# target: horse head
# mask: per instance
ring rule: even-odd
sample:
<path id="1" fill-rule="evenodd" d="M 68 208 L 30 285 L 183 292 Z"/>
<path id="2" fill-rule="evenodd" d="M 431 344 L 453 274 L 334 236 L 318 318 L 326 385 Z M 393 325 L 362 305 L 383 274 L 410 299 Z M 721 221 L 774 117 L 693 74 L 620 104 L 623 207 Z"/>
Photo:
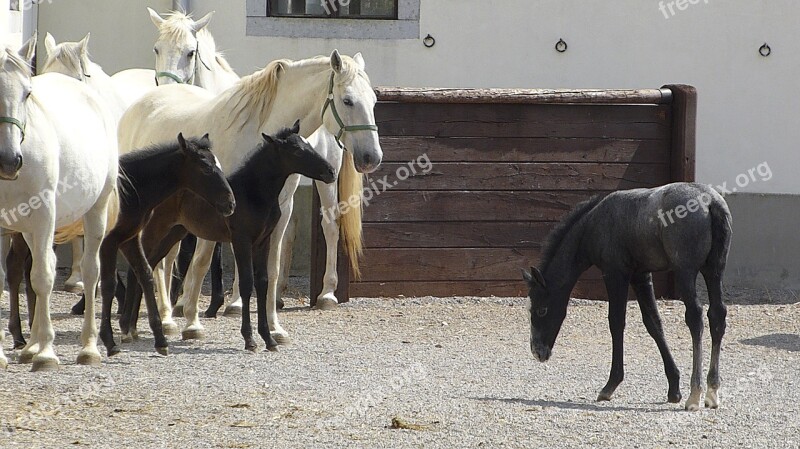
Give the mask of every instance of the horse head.
<path id="1" fill-rule="evenodd" d="M 91 64 L 88 53 L 88 44 L 91 34 L 87 34 L 80 42 L 65 42 L 58 45 L 53 36 L 48 32 L 45 38 L 46 61 L 43 66 L 42 73 L 59 73 L 76 79 L 80 81 L 86 81 L 86 78 L 92 76 L 89 72 Z"/>
<path id="2" fill-rule="evenodd" d="M 335 170 L 326 159 L 319 155 L 305 138 L 299 135 L 301 122 L 297 120 L 292 128 L 285 128 L 273 135 L 261 134 L 265 145 L 270 145 L 280 161 L 281 168 L 286 175 L 297 173 L 307 177 L 327 183 L 331 183 L 336 179 Z"/>
<path id="3" fill-rule="evenodd" d="M 35 50 L 37 37 L 35 33 L 17 52 L 7 46 L 0 54 L 0 119 L 0 179 L 9 180 L 14 180 L 18 178 L 20 170 L 23 164 L 22 143 L 25 139 L 25 131 L 27 120 L 27 112 L 26 105 L 32 93 L 32 66 Z"/>
<path id="4" fill-rule="evenodd" d="M 335 49 L 330 58 L 332 73 L 330 80 L 327 99 L 323 111 L 323 123 L 327 130 L 337 137 L 339 144 L 352 153 L 356 169 L 362 173 L 370 173 L 376 170 L 381 163 L 383 155 L 375 122 L 374 107 L 377 102 L 377 98 L 365 70 L 365 61 L 359 52 L 353 57 L 340 55 Z"/>
<path id="5" fill-rule="evenodd" d="M 212 58 L 216 55 L 200 51 L 200 45 L 197 34 L 208 25 L 214 13 L 210 12 L 202 18 L 196 21 L 181 12 L 175 12 L 164 18 L 155 11 L 148 7 L 151 20 L 159 31 L 159 36 L 154 46 L 154 52 L 156 56 L 156 85 L 177 83 L 182 84 L 193 83 L 198 63 L 210 68 L 210 61 L 206 58 Z"/>
<path id="6" fill-rule="evenodd" d="M 557 336 L 565 318 L 569 299 L 569 289 L 564 294 L 564 289 L 547 283 L 541 272 L 533 266 L 530 273 L 523 270 L 523 277 L 529 288 L 529 311 L 531 328 L 530 341 L 530 349 L 540 362 L 544 362 L 549 359 Z"/>

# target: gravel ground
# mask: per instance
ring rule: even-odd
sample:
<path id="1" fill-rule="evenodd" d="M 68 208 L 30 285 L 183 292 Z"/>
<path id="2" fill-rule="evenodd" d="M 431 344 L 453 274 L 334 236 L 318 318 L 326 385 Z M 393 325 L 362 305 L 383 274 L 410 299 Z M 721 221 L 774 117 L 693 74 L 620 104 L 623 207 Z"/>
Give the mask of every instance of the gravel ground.
<path id="1" fill-rule="evenodd" d="M 608 376 L 611 348 L 604 303 L 574 300 L 550 362 L 542 365 L 529 354 L 525 302 L 522 298 L 435 298 L 357 299 L 331 312 L 311 311 L 297 289 L 280 318 L 295 341 L 276 353 L 251 354 L 244 351 L 237 318 L 204 319 L 208 337 L 200 342 L 184 342 L 173 338 L 170 357 L 155 356 L 149 331 L 142 332 L 143 340 L 123 346 L 124 352 L 95 369 L 74 365 L 81 320 L 66 313 L 76 296 L 58 292 L 54 303 L 57 349 L 63 365 L 57 373 L 33 373 L 12 361 L 6 373 L 0 373 L 0 447 L 264 448 L 269 447 L 560 447 L 800 447 L 800 307 L 793 292 L 734 291 L 722 358 L 721 409 L 687 413 L 680 406 L 665 403 L 667 385 L 658 351 L 641 323 L 638 307 L 631 303 L 626 334 L 626 378 L 611 403 L 593 401 Z M 690 335 L 683 321 L 683 304 L 663 300 L 659 305 L 672 351 L 682 372 L 682 393 L 687 397 L 690 365 Z M 3 316 L 7 318 L 7 302 L 3 302 Z"/>

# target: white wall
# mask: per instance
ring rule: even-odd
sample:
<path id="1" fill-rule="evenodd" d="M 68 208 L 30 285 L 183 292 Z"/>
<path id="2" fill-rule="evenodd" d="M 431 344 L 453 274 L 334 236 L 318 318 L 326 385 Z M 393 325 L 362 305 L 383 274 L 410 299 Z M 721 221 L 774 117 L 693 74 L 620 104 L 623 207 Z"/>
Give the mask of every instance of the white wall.
<path id="1" fill-rule="evenodd" d="M 800 89 L 794 78 L 800 71 L 800 41 L 795 32 L 800 3 L 795 0 L 702 0 L 666 20 L 655 0 L 500 0 L 421 0 L 420 35 L 433 34 L 438 44 L 429 50 L 418 40 L 348 40 L 245 37 L 245 0 L 193 0 L 192 4 L 198 17 L 213 9 L 217 12 L 210 29 L 240 75 L 248 73 L 277 57 L 302 58 L 339 49 L 349 54 L 362 50 L 368 63 L 368 71 L 375 85 L 552 88 L 655 88 L 667 83 L 695 84 L 699 91 L 697 175 L 700 182 L 733 185 L 737 175 L 765 161 L 774 172 L 770 181 L 750 183 L 746 192 L 800 193 L 800 180 L 792 174 L 800 162 L 800 126 L 795 125 L 800 114 Z M 92 48 L 96 61 L 110 69 L 152 64 L 151 49 L 155 34 L 145 12 L 145 3 L 164 12 L 172 3 L 167 1 L 61 0 L 40 8 L 40 31 L 55 30 L 57 39 L 78 39 L 88 30 L 93 30 Z M 569 50 L 561 55 L 552 48 L 560 37 L 568 42 Z M 766 40 L 774 51 L 768 59 L 758 55 L 758 49 Z"/>

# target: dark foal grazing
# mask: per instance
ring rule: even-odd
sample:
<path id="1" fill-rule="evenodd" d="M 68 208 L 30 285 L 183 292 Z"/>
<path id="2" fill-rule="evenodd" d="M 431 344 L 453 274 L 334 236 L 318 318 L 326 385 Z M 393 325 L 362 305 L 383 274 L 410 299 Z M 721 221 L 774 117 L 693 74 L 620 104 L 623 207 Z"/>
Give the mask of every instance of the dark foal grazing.
<path id="1" fill-rule="evenodd" d="M 100 334 L 110 356 L 119 352 L 119 348 L 114 344 L 110 318 L 112 302 L 116 287 L 116 253 L 120 249 L 135 273 L 144 291 L 157 351 L 165 356 L 168 352 L 168 343 L 164 336 L 160 317 L 157 310 L 151 265 L 146 258 L 141 239 L 141 232 L 156 207 L 165 201 L 187 195 L 196 195 L 218 214 L 230 215 L 236 206 L 233 194 L 216 158 L 211 151 L 207 135 L 198 140 L 186 140 L 179 133 L 177 143 L 166 144 L 126 154 L 120 157 L 121 176 L 120 183 L 121 208 L 117 224 L 105 237 L 100 248 L 101 272 L 102 316 Z M 138 284 L 129 279 L 128 288 Z"/>
<path id="2" fill-rule="evenodd" d="M 257 294 L 258 332 L 269 350 L 277 350 L 277 343 L 270 334 L 266 312 L 267 276 L 267 259 L 270 236 L 280 216 L 279 195 L 289 175 L 296 173 L 328 183 L 335 181 L 334 169 L 324 158 L 317 154 L 308 142 L 299 135 L 299 120 L 292 129 L 284 129 L 274 136 L 263 135 L 264 142 L 240 168 L 228 178 L 237 202 L 236 211 L 227 218 L 209 211 L 201 199 L 188 195 L 166 201 L 157 208 L 143 233 L 143 242 L 150 260 L 155 263 L 166 255 L 170 248 L 189 232 L 205 240 L 232 243 L 239 276 L 239 286 L 243 303 L 241 331 L 247 350 L 255 351 L 257 346 L 254 340 L 250 320 L 250 299 L 254 286 Z M 128 307 L 128 301 L 121 325 L 124 333 L 136 328 L 138 294 Z M 198 338 L 200 332 L 190 329 L 183 329 L 184 338 Z"/>
<path id="3" fill-rule="evenodd" d="M 680 402 L 679 372 L 666 343 L 655 300 L 651 272 L 674 271 L 677 296 L 686 305 L 685 320 L 691 332 L 693 344 L 693 362 L 690 395 L 686 403 L 686 410 L 697 410 L 702 392 L 703 330 L 702 307 L 694 290 L 697 273 L 702 273 L 708 289 L 710 305 L 708 313 L 712 343 L 711 362 L 707 378 L 708 388 L 704 405 L 713 408 L 718 407 L 720 345 L 726 328 L 726 308 L 722 299 L 722 280 L 731 238 L 731 215 L 723 198 L 710 187 L 692 183 L 676 183 L 653 189 L 638 189 L 614 192 L 605 197 L 596 197 L 578 205 L 550 235 L 544 250 L 539 269 L 533 268 L 531 273 L 523 272 L 530 289 L 531 351 L 542 363 L 548 359 L 566 314 L 570 294 L 580 275 L 594 264 L 603 272 L 609 303 L 608 319 L 613 341 L 613 357 L 609 379 L 597 400 L 609 400 L 624 377 L 623 338 L 629 284 L 634 289 L 647 331 L 655 341 L 662 356 L 668 381 L 668 402 Z M 671 219 L 673 212 L 678 219 L 664 220 L 665 212 Z"/>

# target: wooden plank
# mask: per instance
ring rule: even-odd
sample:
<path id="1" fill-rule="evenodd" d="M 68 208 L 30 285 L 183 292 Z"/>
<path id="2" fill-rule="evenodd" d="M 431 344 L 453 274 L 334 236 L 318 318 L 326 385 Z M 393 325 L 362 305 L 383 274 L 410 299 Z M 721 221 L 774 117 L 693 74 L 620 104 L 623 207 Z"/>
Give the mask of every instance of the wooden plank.
<path id="1" fill-rule="evenodd" d="M 574 190 L 582 189 L 613 190 L 648 187 L 670 183 L 669 165 L 651 164 L 571 163 L 506 163 L 438 162 L 424 165 L 424 169 L 417 164 L 393 163 L 382 163 L 378 170 L 370 175 L 370 179 L 384 179 L 391 182 L 395 191 L 416 190 Z"/>
<path id="2" fill-rule="evenodd" d="M 416 297 L 431 296 L 436 297 L 469 296 L 486 297 L 490 296 L 505 297 L 528 297 L 528 288 L 522 279 L 507 281 L 472 281 L 450 282 L 446 281 L 436 282 L 377 282 L 353 283 L 351 287 L 351 293 L 353 297 L 384 297 L 388 298 L 405 297 Z M 594 280 L 580 280 L 573 290 L 570 296 L 574 298 L 601 300 L 608 300 L 603 280 Z M 663 281 L 655 281 L 656 298 L 669 297 L 666 293 L 666 287 Z M 629 300 L 636 300 L 633 292 L 629 289 Z"/>
<path id="3" fill-rule="evenodd" d="M 671 137 L 672 138 L 671 157 L 672 166 L 671 174 L 673 182 L 694 182 L 695 178 L 696 127 L 697 105 L 697 92 L 694 87 L 685 85 L 669 85 L 664 87 L 673 91 L 674 97 L 672 117 L 673 121 Z"/>
<path id="4" fill-rule="evenodd" d="M 557 222 L 426 222 L 422 223 L 365 223 L 363 227 L 365 247 L 370 249 L 385 248 L 538 248 Z"/>
<path id="5" fill-rule="evenodd" d="M 634 105 L 623 107 L 604 105 L 563 105 L 559 106 L 535 105 L 502 105 L 480 104 L 468 105 L 434 104 L 426 105 L 395 103 L 379 103 L 374 111 L 381 135 L 388 136 L 483 137 L 535 137 L 590 138 L 665 139 L 670 137 L 670 110 L 668 106 L 644 106 Z"/>
<path id="6" fill-rule="evenodd" d="M 405 162 L 416 161 L 421 155 L 426 154 L 431 162 L 587 162 L 655 164 L 669 164 L 670 141 L 621 139 L 535 138 L 490 138 L 474 137 L 470 138 L 454 137 L 446 138 L 424 137 L 402 137 L 381 135 L 380 141 L 384 154 L 384 162 Z"/>
<path id="7" fill-rule="evenodd" d="M 393 101 L 409 103 L 464 103 L 495 104 L 508 103 L 531 104 L 618 103 L 627 104 L 651 103 L 658 104 L 667 104 L 671 102 L 672 92 L 668 89 L 601 89 L 469 89 L 447 88 L 413 88 L 385 87 L 381 86 L 374 89 L 380 101 Z"/>
<path id="8" fill-rule="evenodd" d="M 394 191 L 389 190 L 374 197 L 364 209 L 363 222 L 406 222 L 435 221 L 452 222 L 477 221 L 558 221 L 578 203 L 600 192 L 592 191 L 569 192 L 565 191 L 504 191 L 486 192 L 464 191 L 434 191 L 430 192 Z"/>

